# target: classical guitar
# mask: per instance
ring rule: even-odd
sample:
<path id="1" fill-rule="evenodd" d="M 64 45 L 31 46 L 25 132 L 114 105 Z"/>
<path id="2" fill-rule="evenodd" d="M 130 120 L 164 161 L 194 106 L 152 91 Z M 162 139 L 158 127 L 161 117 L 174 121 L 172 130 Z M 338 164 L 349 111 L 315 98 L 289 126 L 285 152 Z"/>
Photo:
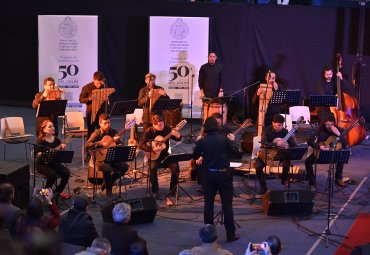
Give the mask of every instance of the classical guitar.
<path id="1" fill-rule="evenodd" d="M 166 150 L 166 146 L 165 142 L 172 136 L 172 132 L 169 133 L 169 134 L 164 137 L 160 136 L 161 135 L 156 136 L 154 140 L 150 142 L 152 143 L 152 148 L 155 148 L 155 150 L 150 152 L 146 152 L 145 155 L 146 155 L 148 159 L 154 160 L 158 159 L 161 153 L 165 148 Z M 186 124 L 188 122 L 185 120 L 183 120 L 179 122 L 174 129 L 174 130 L 178 131 L 182 129 Z"/>
<path id="2" fill-rule="evenodd" d="M 54 148 L 51 149 L 53 150 L 61 150 L 62 146 L 62 144 L 66 144 L 66 145 L 71 143 L 74 139 L 73 137 L 66 137 L 66 138 L 62 140 L 61 138 L 61 144 L 60 144 Z"/>
<path id="3" fill-rule="evenodd" d="M 269 161 L 273 161 L 278 152 L 278 150 L 277 148 L 273 148 L 271 149 L 263 149 L 258 153 L 258 157 L 264 161 L 266 163 Z M 284 138 L 277 138 L 272 142 L 276 143 L 281 140 L 288 141 L 288 140 L 294 133 L 298 128 L 304 121 L 304 117 L 302 115 L 297 121 L 297 123 L 293 125 L 292 129 L 288 132 Z"/>
<path id="4" fill-rule="evenodd" d="M 233 132 L 234 135 L 236 135 L 242 130 L 244 129 L 242 128 L 246 128 L 252 126 L 253 126 L 252 120 L 249 118 L 247 119 L 242 123 L 238 129 Z"/>
<path id="5" fill-rule="evenodd" d="M 118 144 L 116 144 L 114 138 L 108 135 L 106 135 L 102 138 L 101 142 L 104 144 L 106 144 L 104 147 L 104 149 L 97 150 L 96 153 L 96 160 L 99 161 L 104 161 L 105 159 L 108 148 L 113 147 L 114 147 Z M 115 135 L 121 137 L 125 132 L 128 129 L 132 127 L 136 124 L 136 122 L 135 118 L 126 123 L 125 127 Z"/>

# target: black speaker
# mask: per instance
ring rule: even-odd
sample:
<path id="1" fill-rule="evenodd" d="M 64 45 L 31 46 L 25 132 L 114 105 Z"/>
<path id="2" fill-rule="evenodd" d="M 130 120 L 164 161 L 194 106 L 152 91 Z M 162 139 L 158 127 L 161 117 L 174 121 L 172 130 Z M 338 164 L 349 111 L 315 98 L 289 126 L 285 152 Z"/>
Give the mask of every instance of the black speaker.
<path id="1" fill-rule="evenodd" d="M 131 208 L 131 219 L 129 222 L 130 225 L 137 224 L 153 222 L 156 215 L 157 209 L 157 204 L 155 198 L 151 197 L 144 197 L 140 198 L 136 198 L 127 200 L 118 199 L 110 202 L 106 204 L 101 208 L 101 212 L 102 216 L 104 222 L 113 222 L 113 218 L 112 213 L 113 207 L 118 203 L 124 202 L 130 204 Z"/>
<path id="2" fill-rule="evenodd" d="M 263 197 L 263 203 L 264 213 L 271 216 L 274 215 L 293 215 L 297 214 L 304 215 L 308 215 L 312 213 L 314 202 L 314 193 L 309 190 L 275 190 L 266 192 Z"/>
<path id="3" fill-rule="evenodd" d="M 0 183 L 5 183 L 3 182 L 11 183 L 14 187 L 15 192 L 15 196 L 12 204 L 22 209 L 26 208 L 29 201 L 30 191 L 29 179 L 30 179 L 29 169 L 29 165 L 21 162 L 11 161 L 0 161 Z"/>

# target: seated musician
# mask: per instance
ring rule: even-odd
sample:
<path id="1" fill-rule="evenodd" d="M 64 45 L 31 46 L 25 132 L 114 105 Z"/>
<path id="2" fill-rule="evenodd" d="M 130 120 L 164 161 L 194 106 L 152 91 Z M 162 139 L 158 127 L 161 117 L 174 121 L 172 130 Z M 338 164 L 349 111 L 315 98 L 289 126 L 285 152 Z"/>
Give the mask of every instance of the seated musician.
<path id="1" fill-rule="evenodd" d="M 59 138 L 54 135 L 55 131 L 54 124 L 50 120 L 46 120 L 41 123 L 40 130 L 40 134 L 37 140 L 37 145 L 40 146 L 35 146 L 35 150 L 36 160 L 35 165 L 37 172 L 41 173 L 47 177 L 45 188 L 52 188 L 57 179 L 58 175 L 61 177 L 60 183 L 56 188 L 54 192 L 56 200 L 57 200 L 68 182 L 70 175 L 70 170 L 61 163 L 52 163 L 40 162 L 37 159 L 41 157 L 42 152 L 52 149 L 65 150 L 66 146 Z"/>
<path id="2" fill-rule="evenodd" d="M 346 137 L 340 134 L 343 130 L 336 125 L 335 117 L 330 112 L 324 119 L 323 123 L 319 126 L 315 132 L 309 139 L 307 143 L 311 148 L 322 150 L 331 150 L 331 145 L 328 138 L 332 136 L 339 137 L 339 141 L 344 149 L 348 144 Z M 317 159 L 317 153 L 313 153 L 305 160 L 305 164 L 308 180 L 309 180 L 309 184 L 313 189 L 315 186 L 315 176 L 313 170 L 313 165 Z M 342 179 L 342 175 L 343 171 L 344 163 L 336 163 L 335 179 L 335 183 L 340 187 L 346 187 Z"/>
<path id="3" fill-rule="evenodd" d="M 96 117 L 91 124 L 91 117 L 93 109 L 92 109 L 92 105 L 93 97 L 92 99 L 93 90 L 97 89 L 101 89 L 105 87 L 105 78 L 103 73 L 99 71 L 98 71 L 93 74 L 93 81 L 84 86 L 81 91 L 79 98 L 80 103 L 86 104 L 86 118 L 88 130 L 88 138 L 93 133 L 95 129 L 99 128 L 99 115 L 103 113 L 104 113 L 107 100 L 107 98 L 104 98 L 104 102 L 99 108 L 99 109 L 94 109 L 95 111 L 96 110 Z"/>
<path id="4" fill-rule="evenodd" d="M 149 73 L 145 75 L 145 80 L 146 86 L 140 89 L 138 99 L 138 106 L 143 108 L 143 115 L 142 117 L 144 129 L 145 130 L 152 125 L 151 120 L 153 115 L 157 114 L 161 114 L 163 113 L 150 111 L 150 107 L 152 106 L 153 107 L 155 101 L 159 99 L 170 99 L 170 98 L 166 93 L 166 92 L 162 87 L 155 85 L 156 77 L 153 73 Z"/>
<path id="5" fill-rule="evenodd" d="M 290 147 L 295 147 L 296 143 L 294 137 L 295 136 L 290 137 L 286 142 L 283 138 L 289 133 L 284 127 L 284 117 L 279 114 L 275 114 L 273 117 L 271 126 L 264 128 L 262 135 L 262 146 L 268 147 L 268 145 L 279 148 L 286 149 Z M 267 191 L 266 179 L 264 175 L 263 170 L 266 165 L 265 159 L 260 153 L 255 163 L 256 174 L 260 184 L 261 188 L 261 195 Z M 283 167 L 281 183 L 286 186 L 289 184 L 288 180 L 288 176 L 290 165 L 290 160 L 284 160 L 283 163 Z"/>
<path id="6" fill-rule="evenodd" d="M 63 90 L 58 87 L 55 83 L 54 79 L 52 77 L 48 77 L 44 79 L 44 90 L 36 94 L 34 99 L 32 103 L 32 108 L 37 109 L 41 101 L 48 100 L 60 100 L 63 93 Z M 46 120 L 50 120 L 53 122 L 55 130 L 55 135 L 58 135 L 58 116 L 48 116 L 46 117 L 37 117 L 36 124 L 36 132 L 37 136 L 39 136 L 41 123 L 42 123 Z"/>
<path id="7" fill-rule="evenodd" d="M 95 150 L 100 148 L 108 147 L 109 140 L 113 138 L 116 144 L 122 144 L 118 135 L 117 137 L 117 130 L 111 128 L 111 124 L 110 117 L 104 113 L 99 116 L 99 122 L 100 128 L 92 133 L 92 134 L 86 143 L 86 149 L 91 150 L 92 156 L 92 160 L 94 160 L 94 155 L 106 151 L 104 150 Z M 95 162 L 95 166 L 98 171 L 102 171 L 103 173 L 104 182 L 100 190 L 106 189 L 106 193 L 108 197 L 112 197 L 112 187 L 114 182 L 121 176 L 128 171 L 129 165 L 124 162 L 120 162 L 104 163 L 105 157 L 99 160 L 97 155 Z"/>
<path id="8" fill-rule="evenodd" d="M 169 168 L 171 171 L 170 194 L 170 195 L 174 195 L 174 189 L 178 182 L 179 170 L 179 166 L 178 162 L 172 162 L 164 165 L 160 163 L 169 155 L 168 151 L 169 147 L 169 138 L 163 143 L 158 143 L 155 141 L 160 141 L 161 137 L 165 137 L 171 133 L 170 138 L 177 141 L 181 140 L 181 134 L 177 131 L 172 129 L 168 126 L 164 124 L 164 119 L 162 115 L 153 115 L 152 120 L 153 126 L 149 128 L 144 132 L 143 137 L 140 143 L 140 149 L 146 152 L 153 152 L 160 156 L 153 161 L 152 156 L 147 156 L 149 160 L 150 172 L 151 189 L 153 197 L 160 199 L 159 192 L 158 178 L 157 174 L 157 170 L 161 167 Z"/>

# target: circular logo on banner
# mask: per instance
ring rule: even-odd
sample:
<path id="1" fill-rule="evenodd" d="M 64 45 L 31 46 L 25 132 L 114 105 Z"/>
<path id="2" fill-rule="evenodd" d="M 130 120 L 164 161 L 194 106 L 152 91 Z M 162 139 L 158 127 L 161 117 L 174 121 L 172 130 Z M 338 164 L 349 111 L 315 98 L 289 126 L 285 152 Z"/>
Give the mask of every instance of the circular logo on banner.
<path id="1" fill-rule="evenodd" d="M 69 17 L 67 17 L 59 24 L 58 29 L 59 35 L 67 39 L 73 38 L 77 33 L 78 31 L 78 27 L 76 23 Z"/>
<path id="2" fill-rule="evenodd" d="M 182 40 L 188 36 L 189 32 L 189 28 L 187 24 L 180 18 L 176 18 L 178 19 L 171 25 L 170 30 L 171 35 L 174 39 L 178 40 Z"/>

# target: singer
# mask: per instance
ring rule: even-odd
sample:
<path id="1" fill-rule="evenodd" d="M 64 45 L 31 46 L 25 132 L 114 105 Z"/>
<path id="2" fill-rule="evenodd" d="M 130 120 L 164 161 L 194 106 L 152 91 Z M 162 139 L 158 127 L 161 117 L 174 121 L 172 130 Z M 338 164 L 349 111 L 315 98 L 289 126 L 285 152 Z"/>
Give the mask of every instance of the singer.
<path id="1" fill-rule="evenodd" d="M 344 131 L 336 125 L 336 121 L 334 116 L 331 112 L 324 117 L 324 121 L 317 129 L 307 142 L 308 145 L 317 150 L 329 150 L 335 147 L 336 143 L 340 143 L 343 148 L 347 148 L 348 143 L 345 135 L 340 134 Z M 313 164 L 317 161 L 316 153 L 312 153 L 305 161 L 305 165 L 310 187 L 313 189 L 315 188 L 315 176 L 313 170 Z M 336 163 L 335 182 L 337 186 L 342 187 L 346 187 L 342 180 L 342 176 L 344 165 L 344 163 Z M 331 140 L 333 140 L 335 144 L 328 143 Z M 333 135 L 336 139 L 331 139 Z"/>

